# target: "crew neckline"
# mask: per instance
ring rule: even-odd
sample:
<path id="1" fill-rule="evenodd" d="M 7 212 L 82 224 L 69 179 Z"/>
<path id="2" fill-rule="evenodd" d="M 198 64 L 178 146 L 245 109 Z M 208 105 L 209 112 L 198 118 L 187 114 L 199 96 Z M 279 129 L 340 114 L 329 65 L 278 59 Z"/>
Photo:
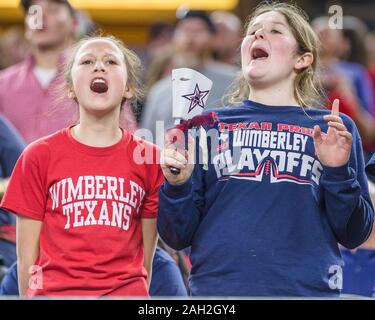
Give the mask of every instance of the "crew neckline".
<path id="1" fill-rule="evenodd" d="M 249 108 L 264 110 L 267 110 L 267 112 L 290 112 L 292 111 L 303 112 L 303 107 L 299 106 L 288 105 L 274 106 L 264 104 L 250 100 L 244 100 L 244 105 Z M 305 108 L 305 111 L 309 109 Z"/>
<path id="2" fill-rule="evenodd" d="M 76 150 L 86 154 L 99 156 L 111 154 L 119 149 L 126 143 L 128 139 L 128 135 L 126 131 L 122 128 L 120 128 L 122 132 L 122 138 L 116 143 L 112 145 L 104 147 L 96 147 L 87 145 L 82 143 L 75 139 L 71 133 L 71 129 L 76 125 L 72 125 L 67 128 L 64 129 L 64 134 L 66 137 Z"/>

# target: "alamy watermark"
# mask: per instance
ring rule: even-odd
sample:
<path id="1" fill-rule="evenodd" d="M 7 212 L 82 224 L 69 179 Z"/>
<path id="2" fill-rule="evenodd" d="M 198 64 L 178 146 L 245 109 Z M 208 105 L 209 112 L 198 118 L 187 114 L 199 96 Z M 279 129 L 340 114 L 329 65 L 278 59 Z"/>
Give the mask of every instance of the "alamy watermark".
<path id="1" fill-rule="evenodd" d="M 343 274 L 342 267 L 339 265 L 331 265 L 328 272 L 329 272 L 329 276 L 328 283 L 330 289 L 333 290 L 342 290 L 343 286 Z"/>
<path id="2" fill-rule="evenodd" d="M 328 21 L 328 25 L 330 29 L 343 29 L 343 8 L 339 5 L 333 5 L 329 7 L 328 13 L 331 15 Z"/>
<path id="3" fill-rule="evenodd" d="M 219 149 L 220 139 L 222 132 L 215 128 L 211 128 L 205 132 L 205 137 L 200 137 L 198 141 L 194 138 L 199 137 L 200 129 L 196 129 L 190 130 L 186 133 L 178 129 L 174 129 L 171 131 L 164 131 L 164 121 L 156 121 L 156 128 L 155 137 L 149 129 L 138 129 L 135 133 L 136 136 L 156 144 L 158 147 L 162 148 L 167 144 L 173 141 L 173 146 L 182 153 L 184 150 L 188 150 L 187 136 L 192 136 L 195 140 L 194 147 L 196 151 L 193 158 L 189 158 L 188 160 L 190 164 L 205 164 L 205 154 L 214 155 Z M 133 161 L 137 164 L 160 164 L 160 158 L 156 158 L 151 148 L 149 148 L 143 143 L 139 143 L 133 152 Z M 240 155 L 240 148 L 233 148 L 233 153 Z M 203 139 L 207 142 L 207 146 L 201 144 L 201 139 Z M 211 164 L 213 160 L 211 157 Z"/>
<path id="4" fill-rule="evenodd" d="M 43 29 L 43 10 L 41 6 L 37 5 L 33 5 L 29 7 L 27 17 L 27 24 L 29 29 L 34 30 L 39 30 Z"/>
<path id="5" fill-rule="evenodd" d="M 29 289 L 34 290 L 43 289 L 43 276 L 42 267 L 38 265 L 31 265 L 29 269 L 30 278 L 29 279 Z"/>

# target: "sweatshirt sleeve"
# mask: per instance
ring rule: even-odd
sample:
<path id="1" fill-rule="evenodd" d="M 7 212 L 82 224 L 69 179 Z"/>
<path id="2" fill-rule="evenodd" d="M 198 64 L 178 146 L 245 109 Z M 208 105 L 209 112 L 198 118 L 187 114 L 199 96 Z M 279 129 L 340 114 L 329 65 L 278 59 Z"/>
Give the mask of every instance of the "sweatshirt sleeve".
<path id="1" fill-rule="evenodd" d="M 20 135 L 9 121 L 4 118 L 0 115 L 0 177 L 9 177 L 11 174 L 17 160 L 21 154 L 24 148 L 24 143 Z"/>
<path id="2" fill-rule="evenodd" d="M 43 221 L 44 219 L 48 190 L 47 181 L 47 173 L 49 161 L 49 148 L 47 144 L 42 141 L 35 141 L 26 147 L 17 161 L 13 171 L 0 206 L 3 209 L 33 219 Z"/>
<path id="3" fill-rule="evenodd" d="M 203 181 L 204 173 L 201 164 L 196 164 L 191 178 L 182 185 L 174 186 L 165 181 L 159 192 L 159 201 L 158 220 L 157 222 L 159 235 L 169 246 L 176 250 L 181 250 L 191 245 L 192 240 L 195 233 L 199 226 L 204 208 L 205 202 L 205 187 Z"/>
<path id="4" fill-rule="evenodd" d="M 353 146 L 349 162 L 345 166 L 335 168 L 323 166 L 323 173 L 321 183 L 324 190 L 325 207 L 329 222 L 338 242 L 344 246 L 350 249 L 357 247 L 366 241 L 371 232 L 374 219 L 374 211 L 371 202 L 368 189 L 368 184 L 365 172 L 365 166 L 360 136 L 354 124 L 350 121 L 352 123 L 346 124 L 349 131 L 352 126 Z"/>

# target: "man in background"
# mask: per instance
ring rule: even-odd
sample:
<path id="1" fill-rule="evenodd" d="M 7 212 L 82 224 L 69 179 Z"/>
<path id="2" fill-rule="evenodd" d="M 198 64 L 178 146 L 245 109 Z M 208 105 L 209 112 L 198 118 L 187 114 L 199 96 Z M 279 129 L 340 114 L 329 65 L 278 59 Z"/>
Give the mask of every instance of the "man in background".
<path id="1" fill-rule="evenodd" d="M 27 144 L 41 137 L 52 133 L 69 125 L 72 121 L 76 108 L 72 102 L 67 99 L 59 101 L 58 97 L 60 88 L 59 74 L 62 70 L 65 50 L 75 41 L 76 22 L 73 9 L 67 0 L 22 0 L 21 4 L 25 13 L 25 36 L 29 43 L 31 55 L 20 63 L 3 70 L 0 74 L 0 111 L 18 130 Z M 39 6 L 42 11 L 42 19 L 43 25 L 41 29 L 36 29 L 32 22 L 37 18 L 29 9 L 33 5 Z"/>
<path id="2" fill-rule="evenodd" d="M 216 108 L 222 106 L 221 99 L 235 77 L 235 69 L 231 66 L 214 61 L 213 56 L 213 48 L 216 30 L 207 12 L 199 10 L 190 10 L 183 12 L 179 17 L 172 40 L 173 54 L 168 67 L 172 69 L 185 67 L 194 69 L 200 72 L 213 81 L 213 86 L 207 101 L 207 108 Z M 158 141 L 164 141 L 162 137 L 156 137 L 156 121 L 163 121 L 164 130 L 173 127 L 174 123 L 172 116 L 172 83 L 170 75 L 156 82 L 147 93 L 146 102 L 141 118 L 140 127 L 150 130 L 153 135 L 154 143 Z M 164 136 L 164 131 L 159 133 Z"/>

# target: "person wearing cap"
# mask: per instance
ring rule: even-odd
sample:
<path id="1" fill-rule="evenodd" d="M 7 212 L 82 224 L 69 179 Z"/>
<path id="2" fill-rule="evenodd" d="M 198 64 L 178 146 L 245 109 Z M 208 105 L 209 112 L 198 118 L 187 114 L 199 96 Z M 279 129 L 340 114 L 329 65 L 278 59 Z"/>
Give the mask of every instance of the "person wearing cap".
<path id="1" fill-rule="evenodd" d="M 55 3 L 64 5 L 69 11 L 70 15 L 74 17 L 75 13 L 75 11 L 69 2 L 70 1 L 64 0 L 52 0 L 49 2 L 53 2 Z M 23 10 L 28 11 L 32 5 L 39 5 L 36 1 L 30 0 L 21 0 L 21 6 L 25 9 Z"/>
<path id="2" fill-rule="evenodd" d="M 73 118 L 74 111 L 73 104 L 66 100 L 57 104 L 57 88 L 59 84 L 58 75 L 62 65 L 64 52 L 74 41 L 74 34 L 76 26 L 74 11 L 68 1 L 56 0 L 22 0 L 20 4 L 25 12 L 25 36 L 30 45 L 31 53 L 25 60 L 0 72 L 0 111 L 18 130 L 27 144 L 43 136 L 66 126 Z M 36 29 L 30 22 L 35 20 L 33 5 L 39 6 L 42 11 L 43 29 Z"/>
<path id="3" fill-rule="evenodd" d="M 188 10 L 186 11 L 178 11 L 176 28 L 172 40 L 173 54 L 169 65 L 172 69 L 185 67 L 194 69 L 200 72 L 213 81 L 213 86 L 207 101 L 206 108 L 221 107 L 221 98 L 234 79 L 237 68 L 221 63 L 215 62 L 212 57 L 213 43 L 216 30 L 207 12 L 200 10 Z M 172 83 L 170 75 L 161 79 L 152 86 L 147 94 L 146 101 L 142 114 L 140 123 L 140 127 L 152 131 L 154 141 L 163 140 L 155 136 L 156 121 L 164 121 L 164 130 L 172 127 L 174 123 L 172 116 Z M 157 133 L 163 136 L 163 132 Z"/>
<path id="4" fill-rule="evenodd" d="M 215 26 L 216 30 L 216 35 L 214 43 L 214 52 L 215 60 L 219 61 L 226 64 L 233 65 L 239 65 L 240 59 L 240 54 L 239 50 L 242 39 L 242 23 L 239 17 L 234 14 L 230 12 L 217 10 L 211 13 L 210 17 Z"/>

